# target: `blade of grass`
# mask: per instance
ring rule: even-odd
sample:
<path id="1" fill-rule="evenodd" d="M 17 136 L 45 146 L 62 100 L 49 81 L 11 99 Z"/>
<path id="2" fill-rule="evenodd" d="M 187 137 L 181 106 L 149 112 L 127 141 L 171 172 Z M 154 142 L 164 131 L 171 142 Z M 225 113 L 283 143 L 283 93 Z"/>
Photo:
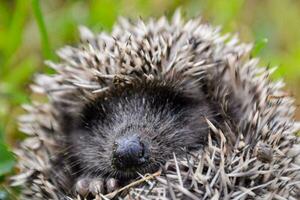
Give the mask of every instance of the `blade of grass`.
<path id="1" fill-rule="evenodd" d="M 32 6 L 34 14 L 38 27 L 40 33 L 42 49 L 44 58 L 48 59 L 52 59 L 54 57 L 52 52 L 51 49 L 49 41 L 46 27 L 41 9 L 40 2 L 40 0 L 32 0 Z"/>
<path id="2" fill-rule="evenodd" d="M 261 52 L 263 48 L 265 48 L 268 42 L 268 39 L 266 38 L 262 38 L 264 39 L 260 39 L 256 41 L 254 47 L 252 51 L 252 55 L 254 56 L 258 56 L 260 52 Z"/>
<path id="3" fill-rule="evenodd" d="M 11 66 L 10 64 L 13 58 L 15 52 L 19 47 L 22 41 L 22 35 L 24 31 L 24 27 L 28 13 L 29 7 L 27 1 L 22 0 L 18 0 L 15 4 L 15 10 L 12 15 L 12 17 L 9 23 L 10 23 L 8 30 L 2 32 L 1 38 L 0 38 L 2 46 L 3 52 L 3 61 L 1 62 L 0 71 L 0 75 L 2 76 L 6 74 L 11 70 Z"/>

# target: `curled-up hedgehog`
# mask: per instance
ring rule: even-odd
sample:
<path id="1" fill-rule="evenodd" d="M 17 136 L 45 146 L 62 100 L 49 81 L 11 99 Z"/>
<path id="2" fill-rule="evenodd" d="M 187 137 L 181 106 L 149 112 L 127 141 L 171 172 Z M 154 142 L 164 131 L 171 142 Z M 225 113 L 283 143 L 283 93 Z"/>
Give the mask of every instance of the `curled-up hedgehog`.
<path id="1" fill-rule="evenodd" d="M 251 58 L 251 44 L 240 43 L 236 36 L 220 34 L 220 29 L 201 22 L 200 18 L 184 22 L 177 11 L 170 22 L 164 16 L 158 20 L 140 21 L 133 22 L 123 18 L 114 26 L 111 34 L 106 33 L 94 34 L 85 27 L 80 27 L 81 43 L 75 47 L 67 46 L 58 51 L 61 63 L 45 62 L 57 72 L 51 75 L 38 74 L 32 88 L 33 92 L 47 96 L 49 101 L 45 103 L 37 102 L 24 106 L 28 113 L 20 118 L 20 130 L 29 135 L 17 150 L 19 174 L 13 177 L 13 185 L 22 185 L 22 199 L 107 199 L 111 198 L 140 199 L 300 199 L 300 154 L 299 139 L 296 135 L 300 125 L 293 120 L 294 108 L 293 99 L 282 90 L 283 81 L 272 82 L 269 77 L 274 69 L 259 67 L 258 58 Z"/>

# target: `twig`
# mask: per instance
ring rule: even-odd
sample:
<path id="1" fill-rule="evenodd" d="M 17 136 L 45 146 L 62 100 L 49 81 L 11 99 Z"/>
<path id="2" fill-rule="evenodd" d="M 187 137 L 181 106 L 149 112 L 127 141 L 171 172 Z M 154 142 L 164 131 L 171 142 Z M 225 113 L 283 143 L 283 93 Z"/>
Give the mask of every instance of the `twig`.
<path id="1" fill-rule="evenodd" d="M 107 198 L 110 199 L 114 197 L 119 193 L 123 191 L 139 184 L 148 180 L 153 179 L 156 177 L 161 175 L 161 171 L 158 171 L 152 174 L 148 175 L 147 175 L 143 178 L 129 184 L 115 191 L 105 195 L 106 196 L 102 196 Z"/>

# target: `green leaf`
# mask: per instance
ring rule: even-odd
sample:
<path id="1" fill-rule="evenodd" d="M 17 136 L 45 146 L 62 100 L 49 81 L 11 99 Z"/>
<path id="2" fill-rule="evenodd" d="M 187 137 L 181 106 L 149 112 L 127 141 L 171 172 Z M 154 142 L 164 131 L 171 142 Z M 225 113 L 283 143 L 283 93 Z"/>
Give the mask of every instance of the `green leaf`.
<path id="1" fill-rule="evenodd" d="M 3 129 L 4 125 L 2 122 L 3 121 L 0 121 L 0 144 L 3 140 L 4 142 L 4 127 Z M 1 105 L 1 100 L 0 103 Z"/>
<path id="2" fill-rule="evenodd" d="M 9 151 L 7 146 L 2 142 L 0 140 L 0 176 L 1 176 L 11 171 L 15 163 L 15 159 L 12 153 L 12 152 Z"/>
<path id="3" fill-rule="evenodd" d="M 266 38 L 262 38 L 264 39 L 257 40 L 255 43 L 254 47 L 252 51 L 252 55 L 255 56 L 256 56 L 261 52 L 263 48 L 265 48 L 268 42 L 268 39 Z"/>

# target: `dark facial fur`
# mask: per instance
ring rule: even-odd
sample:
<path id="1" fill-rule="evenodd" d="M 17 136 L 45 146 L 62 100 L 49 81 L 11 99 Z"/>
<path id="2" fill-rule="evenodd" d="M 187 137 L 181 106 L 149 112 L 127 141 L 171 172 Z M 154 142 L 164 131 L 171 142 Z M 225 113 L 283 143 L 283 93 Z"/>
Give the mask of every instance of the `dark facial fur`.
<path id="1" fill-rule="evenodd" d="M 211 106 L 203 93 L 200 89 L 188 94 L 176 86 L 176 84 L 171 82 L 155 82 L 136 84 L 138 86 L 128 86 L 111 90 L 108 95 L 98 97 L 84 107 L 80 116 L 76 121 L 67 137 L 68 145 L 66 155 L 74 177 L 82 176 L 95 177 L 114 177 L 124 181 L 138 176 L 138 173 L 148 173 L 156 171 L 163 164 L 169 159 L 173 157 L 173 153 L 179 156 L 186 149 L 190 150 L 199 148 L 206 143 L 208 128 L 204 118 L 212 119 L 213 113 Z"/>

